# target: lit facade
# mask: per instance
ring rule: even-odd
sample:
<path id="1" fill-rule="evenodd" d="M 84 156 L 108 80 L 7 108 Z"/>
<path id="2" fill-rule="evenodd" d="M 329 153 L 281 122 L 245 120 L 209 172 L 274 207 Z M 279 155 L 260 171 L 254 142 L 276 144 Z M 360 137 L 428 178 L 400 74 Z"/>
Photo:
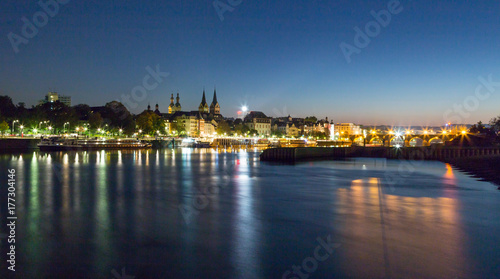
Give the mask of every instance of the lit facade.
<path id="1" fill-rule="evenodd" d="M 71 107 L 71 97 L 69 96 L 60 95 L 56 92 L 48 92 L 44 99 L 39 101 L 39 104 L 52 103 L 58 101 L 66 105 L 67 106 Z"/>
<path id="2" fill-rule="evenodd" d="M 342 124 L 337 124 L 334 126 L 334 130 L 336 135 L 361 135 L 362 131 L 361 132 L 361 127 L 352 123 L 340 123 Z"/>

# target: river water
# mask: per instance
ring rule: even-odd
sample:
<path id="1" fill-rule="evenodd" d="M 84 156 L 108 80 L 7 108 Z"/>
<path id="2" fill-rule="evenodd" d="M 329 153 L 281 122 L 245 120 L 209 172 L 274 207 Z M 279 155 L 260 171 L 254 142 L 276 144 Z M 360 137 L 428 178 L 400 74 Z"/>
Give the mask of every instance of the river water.
<path id="1" fill-rule="evenodd" d="M 471 178 L 440 162 L 418 162 L 362 158 L 343 161 L 320 161 L 283 165 L 259 162 L 259 152 L 177 149 L 166 150 L 72 152 L 40 152 L 0 155 L 1 185 L 1 278 L 58 278 L 191 278 L 500 278 L 500 193 L 494 185 Z M 16 169 L 16 272 L 7 270 L 7 191 L 7 169 Z"/>

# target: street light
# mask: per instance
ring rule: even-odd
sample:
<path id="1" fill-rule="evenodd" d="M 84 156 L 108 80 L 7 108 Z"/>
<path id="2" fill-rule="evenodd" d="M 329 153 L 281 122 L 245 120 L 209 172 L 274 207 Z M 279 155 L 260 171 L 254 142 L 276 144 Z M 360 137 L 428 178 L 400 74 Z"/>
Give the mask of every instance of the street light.
<path id="1" fill-rule="evenodd" d="M 39 130 L 41 130 L 41 125 L 44 124 L 48 123 L 48 121 L 43 121 L 39 122 Z"/>
<path id="2" fill-rule="evenodd" d="M 15 133 L 15 123 L 20 121 L 18 120 L 14 120 L 12 126 L 14 128 L 12 128 L 14 135 Z"/>
<path id="3" fill-rule="evenodd" d="M 51 133 L 52 127 L 53 126 L 50 126 L 48 127 L 49 133 Z"/>

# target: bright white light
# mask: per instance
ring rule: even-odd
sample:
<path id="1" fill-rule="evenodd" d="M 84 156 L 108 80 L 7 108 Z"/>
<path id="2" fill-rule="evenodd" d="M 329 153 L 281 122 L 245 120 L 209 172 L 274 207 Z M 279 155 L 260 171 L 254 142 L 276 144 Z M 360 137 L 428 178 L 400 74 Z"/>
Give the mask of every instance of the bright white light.
<path id="1" fill-rule="evenodd" d="M 248 107 L 247 106 L 243 106 L 242 109 L 243 112 L 247 112 L 248 111 Z"/>

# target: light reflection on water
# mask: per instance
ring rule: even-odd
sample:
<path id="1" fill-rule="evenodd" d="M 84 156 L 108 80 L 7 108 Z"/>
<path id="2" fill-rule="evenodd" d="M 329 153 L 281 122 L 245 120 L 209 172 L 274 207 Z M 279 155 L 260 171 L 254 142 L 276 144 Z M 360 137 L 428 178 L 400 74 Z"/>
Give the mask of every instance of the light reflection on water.
<path id="1" fill-rule="evenodd" d="M 393 273 L 400 274 L 399 268 L 404 267 L 404 273 L 415 277 L 428 277 L 424 271 L 432 269 L 435 278 L 453 278 L 453 273 L 467 266 L 464 261 L 467 257 L 463 249 L 462 223 L 458 214 L 460 205 L 458 200 L 444 197 L 407 197 L 391 194 L 391 191 L 385 191 L 378 178 L 353 180 L 350 189 L 339 189 L 338 199 L 342 207 L 350 207 L 349 219 L 345 224 L 345 232 L 351 234 L 358 240 L 351 246 L 346 247 L 347 259 L 358 258 L 371 258 L 368 263 L 361 261 L 356 269 L 361 277 L 371 277 L 390 278 L 395 277 Z M 371 244 L 369 248 L 364 247 L 367 243 Z M 447 263 L 443 267 L 443 260 Z"/>
<path id="2" fill-rule="evenodd" d="M 17 203 L 19 223 L 17 229 L 19 264 L 18 275 L 25 278 L 68 276 L 83 277 L 111 277 L 111 270 L 126 267 L 128 272 L 137 278 L 160 277 L 187 278 L 279 278 L 294 265 L 298 265 L 314 251 L 316 238 L 330 236 L 341 245 L 326 262 L 320 263 L 313 277 L 324 278 L 398 278 L 402 277 L 445 278 L 493 277 L 500 274 L 500 253 L 494 244 L 500 242 L 500 227 L 500 195 L 491 184 L 476 181 L 452 169 L 450 165 L 437 162 L 420 162 L 413 172 L 401 171 L 401 162 L 376 159 L 358 159 L 347 161 L 310 162 L 294 165 L 281 165 L 260 163 L 256 152 L 241 150 L 184 149 L 164 150 L 32 153 L 0 156 L 0 169 L 15 168 L 17 172 Z M 389 187 L 384 179 L 388 172 L 404 177 L 399 184 Z M 182 206 L 190 210 L 188 219 L 180 212 Z M 2 206 L 1 217 L 7 214 Z"/>

